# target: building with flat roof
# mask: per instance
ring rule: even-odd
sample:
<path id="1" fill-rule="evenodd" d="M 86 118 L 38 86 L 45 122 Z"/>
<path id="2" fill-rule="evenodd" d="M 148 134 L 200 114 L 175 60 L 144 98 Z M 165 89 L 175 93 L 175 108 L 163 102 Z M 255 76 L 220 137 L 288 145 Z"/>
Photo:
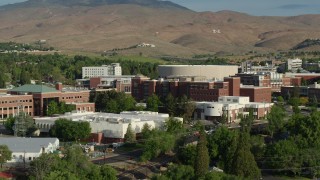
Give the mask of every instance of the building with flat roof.
<path id="1" fill-rule="evenodd" d="M 136 100 L 141 101 L 146 100 L 150 96 L 154 94 L 158 95 L 159 97 L 164 98 L 170 93 L 175 97 L 187 96 L 190 99 L 197 101 L 218 101 L 218 98 L 222 96 L 248 96 L 252 102 L 267 102 L 271 102 L 271 87 L 241 86 L 240 77 L 225 77 L 223 81 L 193 81 L 181 79 L 172 79 L 164 80 L 166 79 L 150 80 L 148 77 L 138 76 L 133 78 L 132 79 L 132 95 Z M 259 99 L 263 96 L 263 100 Z"/>
<path id="2" fill-rule="evenodd" d="M 113 63 L 110 65 L 103 65 L 99 67 L 82 67 L 82 77 L 83 79 L 88 78 L 94 77 L 107 76 L 121 76 L 122 74 L 122 69 L 119 63 Z"/>
<path id="3" fill-rule="evenodd" d="M 8 147 L 12 152 L 12 159 L 6 162 L 11 163 L 28 163 L 39 157 L 42 153 L 52 153 L 58 149 L 59 147 L 59 140 L 56 138 L 32 138 L 12 137 L 1 137 L 0 140 L 0 144 L 3 145 L 7 145 Z"/>
<path id="4" fill-rule="evenodd" d="M 302 60 L 298 58 L 294 58 L 296 59 L 288 59 L 287 62 L 287 69 L 291 71 L 295 71 L 302 68 Z"/>
<path id="5" fill-rule="evenodd" d="M 48 132 L 52 127 L 57 119 L 62 118 L 68 119 L 74 121 L 85 121 L 90 123 L 92 138 L 88 138 L 92 141 L 93 138 L 95 142 L 102 142 L 106 143 L 115 142 L 123 142 L 123 139 L 126 132 L 129 124 L 131 124 L 132 128 L 136 133 L 140 133 L 142 129 L 144 124 L 148 124 L 152 128 L 162 128 L 165 122 L 169 117 L 169 115 L 155 112 L 143 111 L 128 111 L 126 112 L 121 112 L 120 114 L 106 113 L 95 113 L 91 112 L 81 113 L 69 113 L 56 117 L 46 117 L 34 118 L 35 123 L 41 132 Z M 181 118 L 175 118 L 181 121 L 184 120 Z"/>
<path id="6" fill-rule="evenodd" d="M 238 66 L 232 65 L 159 65 L 158 68 L 159 76 L 162 78 L 166 78 L 170 76 L 205 76 L 207 80 L 223 80 L 225 76 L 226 77 L 235 75 L 238 71 Z"/>
<path id="7" fill-rule="evenodd" d="M 194 113 L 194 119 L 207 120 L 218 122 L 221 122 L 224 117 L 227 123 L 236 123 L 240 122 L 240 114 L 245 115 L 249 115 L 249 111 L 253 111 L 253 118 L 258 119 L 265 118 L 268 112 L 270 112 L 271 108 L 273 104 L 271 103 L 264 103 L 250 102 L 249 97 L 235 96 L 223 96 L 219 98 L 218 102 L 196 102 L 196 109 Z"/>

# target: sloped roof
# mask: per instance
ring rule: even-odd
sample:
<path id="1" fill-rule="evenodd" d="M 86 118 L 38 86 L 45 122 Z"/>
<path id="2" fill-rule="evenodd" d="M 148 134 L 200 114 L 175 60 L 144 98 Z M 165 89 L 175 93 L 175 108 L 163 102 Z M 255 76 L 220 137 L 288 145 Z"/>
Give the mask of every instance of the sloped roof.
<path id="1" fill-rule="evenodd" d="M 19 92 L 36 93 L 45 93 L 60 92 L 58 91 L 54 88 L 49 87 L 45 85 L 38 85 L 29 84 L 25 85 L 15 88 L 9 91 L 14 92 Z"/>
<path id="2" fill-rule="evenodd" d="M 0 140 L 0 144 L 3 145 L 7 145 L 10 150 L 15 153 L 19 152 L 34 153 L 40 152 L 41 148 L 44 147 L 48 147 L 49 143 L 53 144 L 59 139 L 55 138 L 31 138 L 13 137 L 1 137 Z"/>

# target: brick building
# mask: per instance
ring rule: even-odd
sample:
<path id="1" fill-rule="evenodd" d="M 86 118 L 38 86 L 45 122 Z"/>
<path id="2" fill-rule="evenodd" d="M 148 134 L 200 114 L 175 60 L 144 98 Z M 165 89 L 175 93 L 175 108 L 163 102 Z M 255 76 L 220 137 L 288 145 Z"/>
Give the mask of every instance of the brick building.
<path id="1" fill-rule="evenodd" d="M 240 77 L 241 81 L 241 84 L 245 85 L 249 85 L 261 87 L 270 87 L 272 88 L 272 92 L 280 92 L 281 87 L 284 86 L 300 86 L 301 84 L 301 77 L 287 77 L 283 74 L 272 72 L 260 72 L 258 73 L 250 73 L 252 74 L 244 73 L 240 73 L 235 75 L 234 77 Z"/>
<path id="2" fill-rule="evenodd" d="M 228 77 L 221 81 L 194 81 L 191 79 L 178 78 L 174 79 L 168 79 L 150 80 L 148 77 L 138 76 L 133 78 L 132 79 L 132 95 L 136 100 L 141 101 L 145 100 L 154 93 L 161 97 L 166 97 L 170 93 L 175 97 L 179 97 L 185 95 L 195 101 L 218 101 L 218 98 L 222 96 L 248 96 L 252 102 L 263 102 L 259 96 L 263 96 L 265 102 L 271 102 L 271 88 L 249 87 L 240 87 L 240 77 Z M 244 88 L 244 90 L 240 90 Z"/>
<path id="3" fill-rule="evenodd" d="M 34 109 L 33 96 L 31 95 L 14 95 L 6 94 L 4 95 L 0 95 L 0 117 L 1 119 L 5 119 L 9 117 L 9 116 L 13 116 L 17 115 L 20 111 L 22 111 L 32 116 L 34 115 Z"/>
<path id="4" fill-rule="evenodd" d="M 16 106 L 16 108 L 22 104 L 23 106 L 27 106 L 30 108 L 23 108 L 23 111 L 26 112 L 32 116 L 42 116 L 46 115 L 46 112 L 48 105 L 51 101 L 60 102 L 64 102 L 68 104 L 72 104 L 76 110 L 83 111 L 95 111 L 95 107 L 94 103 L 89 103 L 90 90 L 80 90 L 72 88 L 63 88 L 62 84 L 57 83 L 56 88 L 52 88 L 44 85 L 26 85 L 15 88 L 7 92 L 12 96 L 0 96 L 0 102 L 11 102 L 7 100 L 9 97 L 13 99 L 16 98 L 15 103 L 9 104 L 3 104 L 3 108 L 7 107 L 8 108 Z M 26 102 L 20 101 L 21 98 L 24 98 L 24 101 L 29 101 L 27 102 L 31 104 L 26 104 Z"/>

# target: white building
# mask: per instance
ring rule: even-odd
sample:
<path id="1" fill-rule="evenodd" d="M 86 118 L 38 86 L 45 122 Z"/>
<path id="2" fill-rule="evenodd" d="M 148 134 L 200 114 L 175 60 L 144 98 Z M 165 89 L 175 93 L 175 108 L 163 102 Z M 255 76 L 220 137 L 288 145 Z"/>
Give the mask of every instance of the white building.
<path id="1" fill-rule="evenodd" d="M 100 67 L 82 67 L 82 78 L 98 77 L 103 76 L 120 76 L 122 75 L 122 71 L 121 67 L 119 63 L 113 63 L 110 65 L 103 65 Z"/>
<path id="2" fill-rule="evenodd" d="M 225 76 L 226 77 L 233 76 L 237 73 L 238 73 L 238 66 L 232 65 L 159 65 L 158 68 L 159 76 L 166 79 L 166 78 L 174 76 L 178 77 L 179 76 L 202 76 L 206 77 L 207 80 L 213 80 L 211 79 L 219 80 L 223 80 Z"/>
<path id="3" fill-rule="evenodd" d="M 259 119 L 265 117 L 270 110 L 273 104 L 271 103 L 263 103 L 249 102 L 249 97 L 233 96 L 224 96 L 219 98 L 218 102 L 196 102 L 196 110 L 194 116 L 195 119 L 208 120 L 219 121 L 223 119 L 223 114 L 227 120 L 227 123 L 240 122 L 239 114 L 248 115 L 251 109 L 253 110 L 253 115 L 255 119 Z"/>
<path id="4" fill-rule="evenodd" d="M 287 60 L 287 64 L 288 70 L 292 71 L 293 70 L 301 69 L 302 67 L 302 60 L 298 58 L 294 59 L 289 59 Z"/>
<path id="5" fill-rule="evenodd" d="M 41 155 L 43 153 L 52 153 L 59 148 L 59 140 L 56 138 L 32 138 L 10 137 L 1 137 L 0 140 L 0 144 L 3 145 L 7 145 L 8 147 L 12 152 L 12 159 L 7 162 L 10 163 L 27 163 L 35 159 Z"/>
<path id="6" fill-rule="evenodd" d="M 35 118 L 35 123 L 40 129 L 41 132 L 49 132 L 50 128 L 54 125 L 54 123 L 57 119 L 62 118 L 68 119 L 74 121 L 85 121 L 90 123 L 91 133 L 103 133 L 105 138 L 116 138 L 120 139 L 123 138 L 127 130 L 129 124 L 131 124 L 132 129 L 137 133 L 140 133 L 142 129 L 144 124 L 148 124 L 152 128 L 162 128 L 165 122 L 169 117 L 169 115 L 155 112 L 143 111 L 129 111 L 127 112 L 121 112 L 120 114 L 106 113 L 72 113 L 57 117 L 49 117 Z M 181 118 L 175 118 L 181 121 L 184 120 Z"/>

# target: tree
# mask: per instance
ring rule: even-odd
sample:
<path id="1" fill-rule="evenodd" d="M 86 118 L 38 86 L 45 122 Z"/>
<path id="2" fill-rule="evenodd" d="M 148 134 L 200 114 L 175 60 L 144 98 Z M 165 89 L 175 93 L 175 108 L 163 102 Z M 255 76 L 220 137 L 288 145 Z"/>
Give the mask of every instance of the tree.
<path id="1" fill-rule="evenodd" d="M 124 137 L 125 141 L 129 143 L 132 143 L 136 141 L 136 135 L 133 129 L 132 130 L 132 126 L 131 123 L 129 123 L 126 133 Z"/>
<path id="2" fill-rule="evenodd" d="M 143 146 L 143 153 L 141 157 L 142 162 L 143 161 L 146 161 L 159 156 L 159 155 L 170 151 L 174 148 L 175 143 L 175 139 L 176 140 L 174 135 L 163 131 L 157 130 L 152 130 L 152 132 L 149 138 L 145 140 L 145 144 Z"/>
<path id="3" fill-rule="evenodd" d="M 102 177 L 104 177 L 101 179 L 112 180 L 117 180 L 117 173 L 115 169 L 108 165 L 102 165 L 100 169 Z"/>
<path id="4" fill-rule="evenodd" d="M 59 110 L 58 103 L 57 103 L 54 101 L 50 101 L 49 105 L 48 103 L 47 114 L 49 116 L 51 116 L 55 114 L 59 114 L 60 113 Z"/>
<path id="5" fill-rule="evenodd" d="M 233 157 L 232 167 L 231 173 L 237 176 L 244 177 L 252 179 L 255 179 L 260 178 L 261 174 L 253 155 L 250 150 L 250 146 L 249 141 L 250 136 L 248 132 L 241 132 L 239 136 L 238 141 L 237 148 Z"/>
<path id="6" fill-rule="evenodd" d="M 38 180 L 47 179 L 56 179 L 60 180 L 69 179 L 73 180 L 82 179 L 90 179 L 101 180 L 106 179 L 115 180 L 117 172 L 112 168 L 110 166 L 104 165 L 100 167 L 92 163 L 88 158 L 83 152 L 82 148 L 78 146 L 65 146 L 65 148 L 62 152 L 63 157 L 62 155 L 61 159 L 58 155 L 52 154 L 43 154 L 38 158 L 31 162 L 30 166 L 30 170 L 31 174 L 29 178 Z"/>
<path id="7" fill-rule="evenodd" d="M 273 137 L 274 133 L 281 130 L 283 128 L 284 124 L 285 112 L 283 108 L 279 106 L 275 105 L 273 106 L 272 107 L 270 113 L 267 115 L 268 125 L 267 129 L 272 137 Z"/>
<path id="8" fill-rule="evenodd" d="M 50 132 L 49 132 L 52 137 L 57 137 L 64 140 L 65 141 L 72 141 L 80 139 L 84 139 L 90 136 L 91 130 L 89 122 L 77 122 L 71 121 L 67 119 L 59 118 L 61 119 L 56 120 L 54 125 L 50 130 Z"/>
<path id="9" fill-rule="evenodd" d="M 233 157 L 237 147 L 238 133 L 235 131 L 231 131 L 226 127 L 222 126 L 222 127 L 217 128 L 215 132 L 208 136 L 208 148 L 210 157 L 212 161 L 218 161 L 218 167 L 222 168 L 225 172 L 230 173 L 232 168 L 232 163 Z"/>
<path id="10" fill-rule="evenodd" d="M 53 154 L 41 154 L 40 157 L 39 157 L 32 161 L 30 165 L 31 169 L 30 171 L 32 176 L 37 180 L 41 180 L 44 179 L 45 176 L 52 171 L 57 164 L 59 160 L 59 158 L 57 155 Z"/>
<path id="11" fill-rule="evenodd" d="M 150 111 L 157 112 L 159 111 L 158 106 L 159 108 L 160 101 L 157 95 L 153 94 L 153 95 L 147 98 L 147 104 L 146 102 L 147 106 L 147 110 Z"/>
<path id="12" fill-rule="evenodd" d="M 12 159 L 12 153 L 9 149 L 7 145 L 0 145 L 0 161 L 1 167 L 2 169 L 2 165 L 7 162 L 7 161 Z"/>
<path id="13" fill-rule="evenodd" d="M 196 145 L 194 145 L 190 144 L 192 145 L 187 145 L 179 148 L 177 154 L 178 158 L 181 163 L 185 165 L 189 165 L 193 167 L 194 167 L 195 162 L 197 154 L 197 149 Z"/>
<path id="14" fill-rule="evenodd" d="M 175 98 L 171 95 L 173 94 L 169 93 L 166 98 L 165 100 L 165 104 L 167 111 L 168 112 L 170 116 L 175 116 L 177 107 L 176 105 Z"/>
<path id="15" fill-rule="evenodd" d="M 22 70 L 20 76 L 20 83 L 21 85 L 30 84 L 31 80 L 30 82 L 30 77 L 29 73 L 24 70 Z"/>
<path id="16" fill-rule="evenodd" d="M 265 161 L 264 165 L 271 169 L 287 169 L 287 172 L 290 172 L 294 174 L 297 174 L 299 170 L 299 167 L 301 167 L 300 157 L 299 153 L 299 149 L 297 145 L 294 141 L 290 140 L 282 140 L 275 143 L 268 146 L 267 145 L 265 156 L 268 157 L 273 157 L 265 159 Z"/>
<path id="17" fill-rule="evenodd" d="M 200 137 L 197 146 L 197 156 L 195 162 L 195 173 L 198 178 L 203 177 L 205 176 L 208 171 L 209 167 L 209 155 L 207 146 L 207 142 L 206 135 L 203 129 L 200 133 Z"/>
<path id="18" fill-rule="evenodd" d="M 194 179 L 194 170 L 192 166 L 180 165 L 172 165 L 168 167 L 168 171 L 165 174 L 166 177 L 170 179 L 181 180 L 190 180 Z"/>
<path id="19" fill-rule="evenodd" d="M 151 131 L 151 126 L 147 123 L 146 122 L 143 126 L 142 131 L 141 129 L 142 138 L 145 139 L 149 138 L 152 132 L 151 133 L 152 129 Z"/>
<path id="20" fill-rule="evenodd" d="M 184 130 L 183 125 L 183 123 L 179 120 L 175 118 L 170 117 L 167 121 L 166 119 L 165 126 L 165 128 L 167 132 L 176 134 L 183 131 Z"/>
<path id="21" fill-rule="evenodd" d="M 178 106 L 178 110 L 177 115 L 178 113 L 180 117 L 183 117 L 185 123 L 189 123 L 191 122 L 191 118 L 194 112 L 196 107 L 194 102 L 190 102 L 192 101 L 186 97 L 188 96 L 184 95 L 180 98 L 179 99 Z"/>
<path id="22" fill-rule="evenodd" d="M 6 120 L 4 124 L 5 128 L 13 133 L 14 132 L 13 127 L 14 127 L 15 119 L 13 116 L 9 116 Z"/>
<path id="23" fill-rule="evenodd" d="M 23 112 L 19 112 L 19 114 L 13 118 L 15 119 L 15 120 L 13 128 L 15 137 L 16 136 L 21 136 L 23 137 L 32 135 L 33 132 L 37 129 L 32 118 L 27 114 Z"/>

